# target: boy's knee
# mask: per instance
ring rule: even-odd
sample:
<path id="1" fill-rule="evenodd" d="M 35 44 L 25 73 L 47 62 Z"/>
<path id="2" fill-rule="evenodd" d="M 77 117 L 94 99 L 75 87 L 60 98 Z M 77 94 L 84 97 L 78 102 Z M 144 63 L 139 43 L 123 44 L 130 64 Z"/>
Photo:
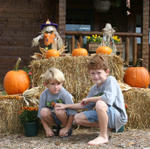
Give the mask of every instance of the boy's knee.
<path id="1" fill-rule="evenodd" d="M 56 116 L 65 116 L 66 112 L 65 110 L 56 110 L 55 108 L 55 112 Z"/>
<path id="2" fill-rule="evenodd" d="M 96 107 L 95 105 L 96 109 L 97 110 L 107 111 L 108 106 L 107 105 L 104 101 L 103 101 L 100 100 L 96 102 Z"/>
<path id="3" fill-rule="evenodd" d="M 82 119 L 83 121 L 83 116 L 82 118 L 81 114 L 77 114 L 74 116 L 74 120 L 76 124 L 80 124 L 81 122 Z"/>
<path id="4" fill-rule="evenodd" d="M 50 114 L 51 114 L 49 109 L 47 108 L 42 108 L 40 112 L 40 116 L 44 118 L 48 116 L 50 116 Z"/>

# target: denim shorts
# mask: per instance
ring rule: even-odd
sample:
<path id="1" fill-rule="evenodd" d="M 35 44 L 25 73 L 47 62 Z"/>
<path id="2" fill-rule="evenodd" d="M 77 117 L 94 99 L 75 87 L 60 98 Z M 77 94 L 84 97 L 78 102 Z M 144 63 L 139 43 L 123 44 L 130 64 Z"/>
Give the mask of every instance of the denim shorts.
<path id="1" fill-rule="evenodd" d="M 57 125 L 61 125 L 61 121 L 59 120 L 54 112 L 52 112 L 52 116 L 54 121 Z"/>
<path id="2" fill-rule="evenodd" d="M 107 111 L 108 117 L 108 128 L 115 128 L 115 113 L 118 112 L 114 107 L 110 106 L 109 106 Z M 84 111 L 83 113 L 86 117 L 88 120 L 88 121 L 93 122 L 98 122 L 98 119 L 96 110 L 90 110 L 88 111 Z"/>

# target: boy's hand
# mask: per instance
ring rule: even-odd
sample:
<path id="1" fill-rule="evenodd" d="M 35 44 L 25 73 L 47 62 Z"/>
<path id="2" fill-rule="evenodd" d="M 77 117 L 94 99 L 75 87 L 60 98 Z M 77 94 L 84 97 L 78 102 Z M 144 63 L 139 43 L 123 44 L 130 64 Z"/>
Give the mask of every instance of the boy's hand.
<path id="1" fill-rule="evenodd" d="M 82 98 L 81 105 L 85 105 L 88 104 L 89 100 L 88 102 L 88 98 L 84 98 L 83 100 Z"/>
<path id="2" fill-rule="evenodd" d="M 55 105 L 55 109 L 58 110 L 62 110 L 66 109 L 65 104 L 57 103 Z"/>

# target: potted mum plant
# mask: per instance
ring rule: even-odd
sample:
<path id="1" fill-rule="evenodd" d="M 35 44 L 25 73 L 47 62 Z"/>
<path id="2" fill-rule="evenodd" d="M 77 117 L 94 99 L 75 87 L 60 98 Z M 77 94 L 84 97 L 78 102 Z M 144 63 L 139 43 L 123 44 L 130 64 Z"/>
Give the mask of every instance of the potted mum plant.
<path id="1" fill-rule="evenodd" d="M 95 51 L 101 43 L 102 41 L 102 37 L 97 35 L 97 34 L 90 36 L 86 36 L 88 48 L 89 52 L 95 52 Z"/>
<path id="2" fill-rule="evenodd" d="M 36 136 L 38 132 L 38 119 L 37 115 L 38 109 L 37 107 L 27 107 L 25 106 L 24 108 L 23 106 L 19 112 L 19 117 L 24 127 L 25 136 L 29 137 L 34 136 Z"/>
<path id="3" fill-rule="evenodd" d="M 101 45 L 103 40 L 103 37 L 99 36 L 97 34 L 90 36 L 86 36 L 88 46 L 89 52 L 95 52 L 99 45 Z M 112 37 L 114 41 L 114 42 L 117 46 L 121 41 L 121 39 L 117 36 L 116 35 Z"/>

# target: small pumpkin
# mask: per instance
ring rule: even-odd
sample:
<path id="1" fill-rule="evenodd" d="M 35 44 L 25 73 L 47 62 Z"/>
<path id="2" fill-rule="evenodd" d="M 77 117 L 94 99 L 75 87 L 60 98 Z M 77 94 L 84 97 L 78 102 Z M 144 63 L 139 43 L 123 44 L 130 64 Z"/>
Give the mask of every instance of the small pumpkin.
<path id="1" fill-rule="evenodd" d="M 96 50 L 96 54 L 106 54 L 110 55 L 112 53 L 112 49 L 110 47 L 106 46 L 99 46 Z"/>
<path id="2" fill-rule="evenodd" d="M 17 94 L 22 94 L 25 90 L 29 88 L 30 84 L 30 80 L 28 75 L 27 72 L 26 72 L 23 70 L 18 70 L 19 64 L 21 60 L 21 59 L 20 57 L 17 61 L 16 65 L 15 70 L 8 71 L 6 74 L 4 78 L 4 88 L 6 92 L 8 95 Z"/>
<path id="3" fill-rule="evenodd" d="M 74 49 L 72 52 L 72 56 L 87 56 L 88 55 L 88 51 L 84 48 L 81 48 L 79 43 L 77 43 L 78 48 Z"/>
<path id="4" fill-rule="evenodd" d="M 150 78 L 149 73 L 147 69 L 143 67 L 128 67 L 125 72 L 124 78 L 124 82 L 128 84 L 133 87 L 146 88 L 148 88 L 150 82 Z"/>
<path id="5" fill-rule="evenodd" d="M 46 58 L 53 57 L 59 57 L 60 55 L 58 50 L 54 49 L 51 49 L 47 51 L 46 54 Z"/>

